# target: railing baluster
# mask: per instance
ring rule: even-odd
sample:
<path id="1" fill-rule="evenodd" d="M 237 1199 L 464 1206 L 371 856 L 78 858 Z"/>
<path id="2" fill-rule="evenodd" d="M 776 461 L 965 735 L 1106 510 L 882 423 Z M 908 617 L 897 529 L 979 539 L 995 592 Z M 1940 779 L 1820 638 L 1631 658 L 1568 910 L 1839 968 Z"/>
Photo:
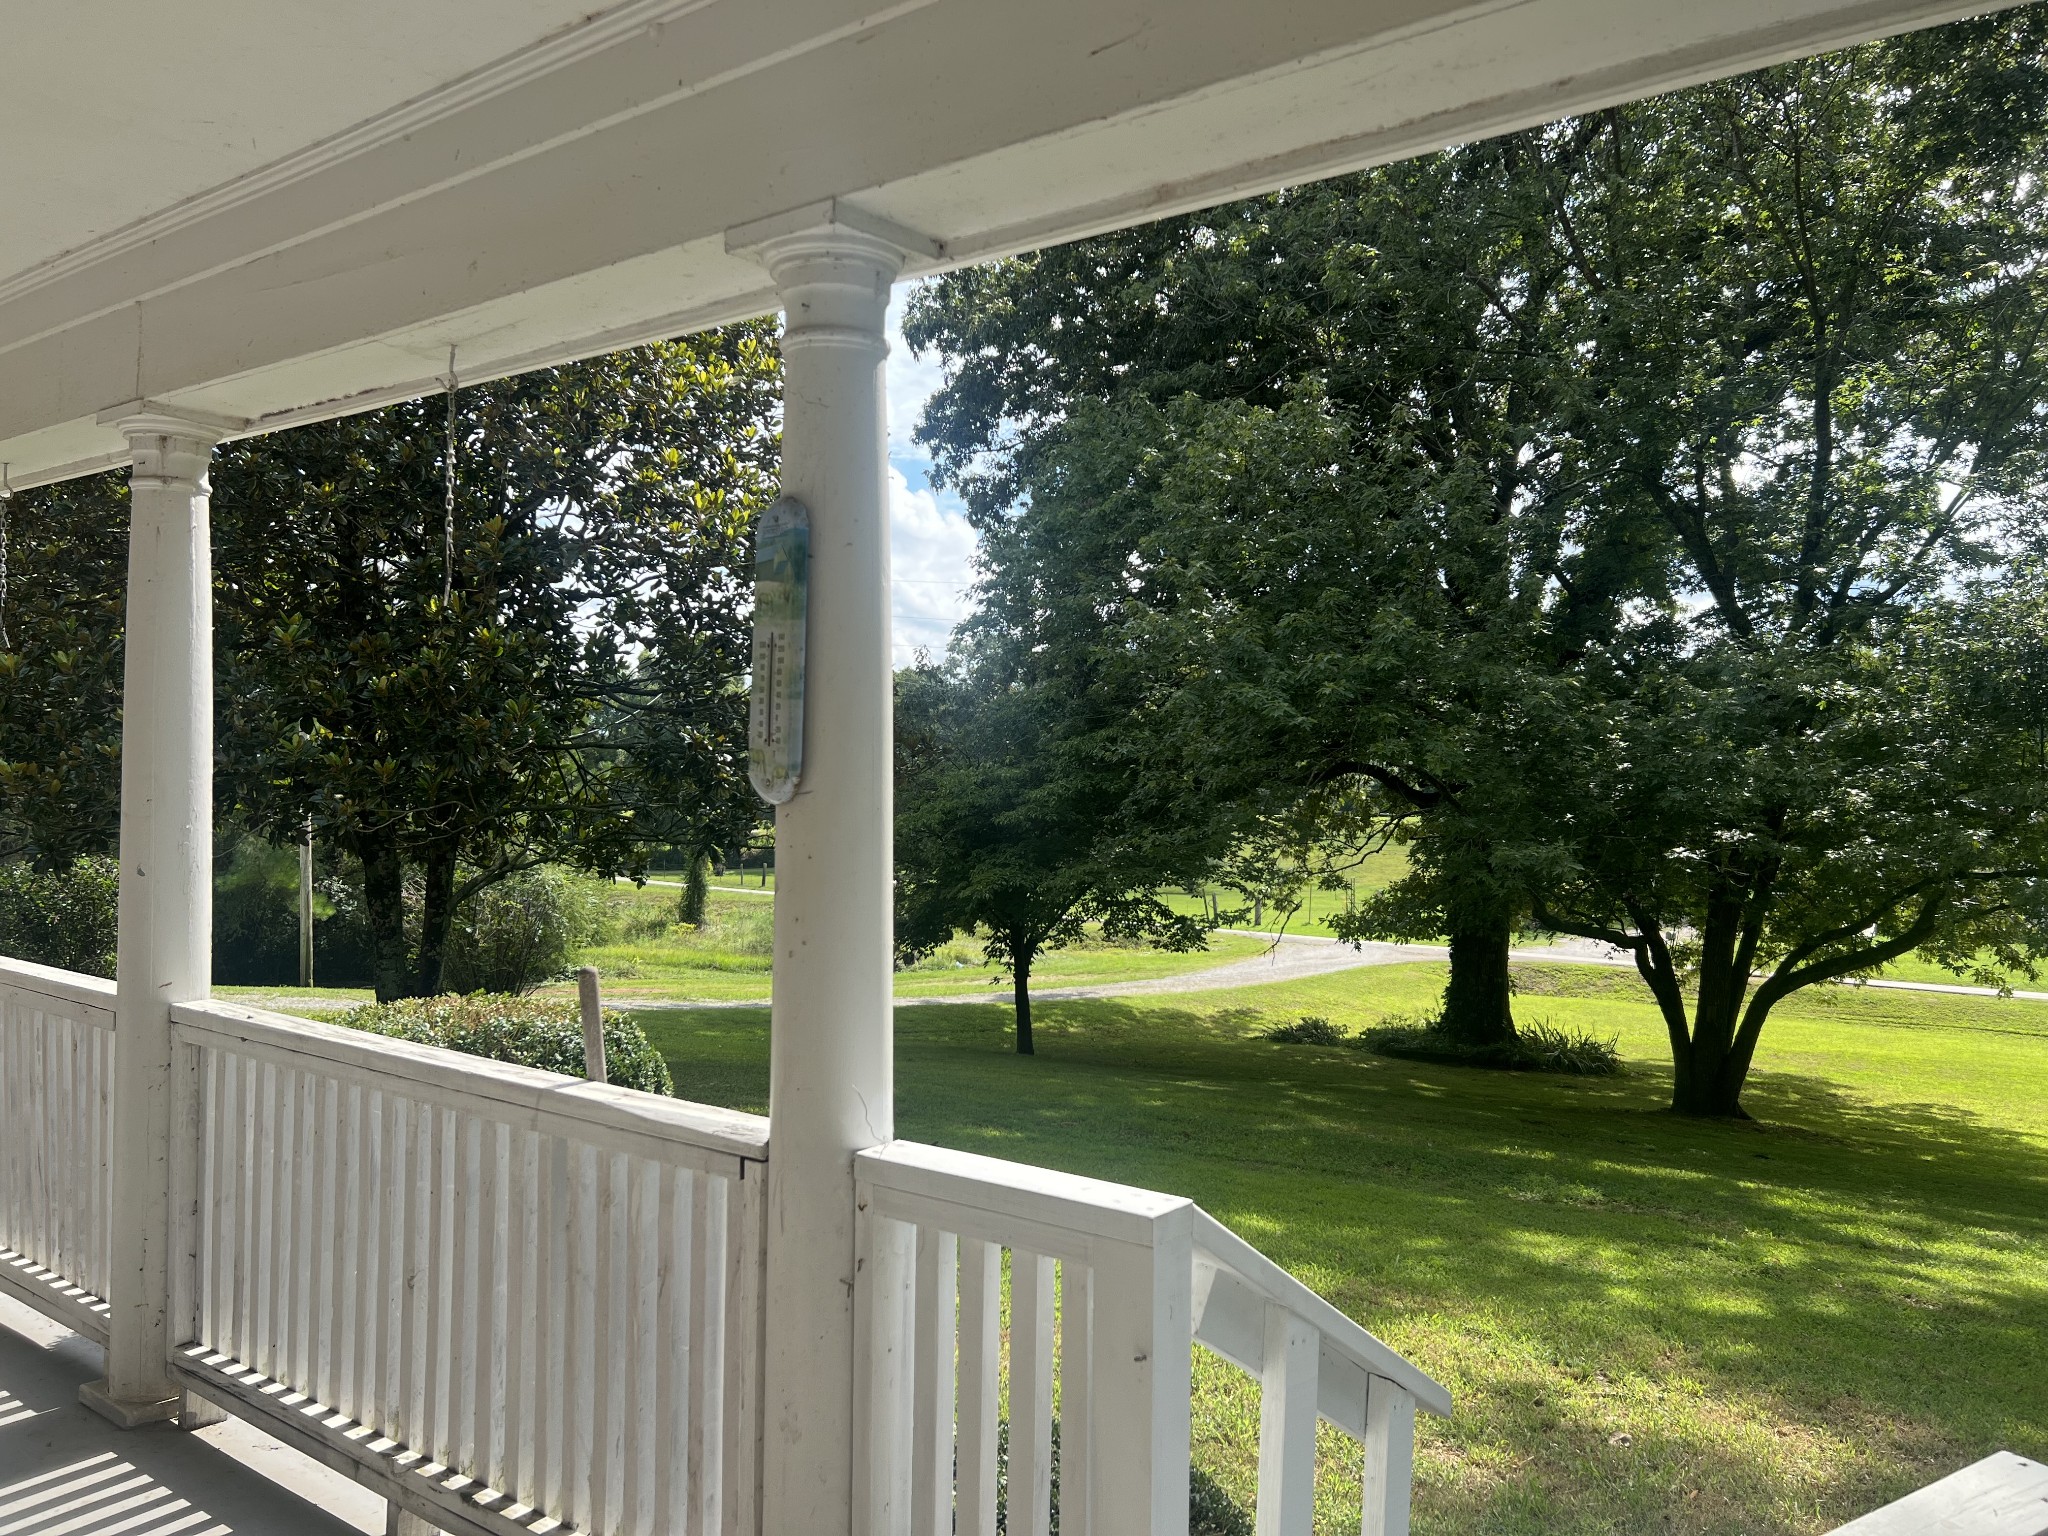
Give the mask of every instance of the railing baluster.
<path id="1" fill-rule="evenodd" d="M 917 1232 L 914 1323 L 912 1336 L 913 1412 L 911 1527 L 914 1536 L 949 1536 L 953 1529 L 954 1457 L 955 1431 L 957 1239 L 954 1234 L 921 1226 Z"/>
<path id="2" fill-rule="evenodd" d="M 597 1310 L 592 1342 L 599 1365 L 594 1393 L 595 1416 L 592 1428 L 591 1517 L 593 1529 L 609 1530 L 617 1523 L 617 1495 L 623 1440 L 625 1373 L 621 1366 L 626 1342 L 627 1302 L 625 1291 L 628 1270 L 626 1248 L 630 1209 L 624 1185 L 623 1156 L 601 1153 L 598 1166 L 600 1216 L 594 1289 Z"/>
<path id="3" fill-rule="evenodd" d="M 428 1342 L 432 1430 L 428 1436 L 432 1457 L 443 1466 L 455 1466 L 455 1406 L 459 1400 L 455 1335 L 462 1323 L 457 1315 L 462 1271 L 454 1260 L 463 1212 L 459 1186 L 463 1177 L 463 1117 L 458 1110 L 435 1110 L 434 1115 L 434 1243 L 427 1275 L 432 1283 L 432 1336 Z"/>
<path id="4" fill-rule="evenodd" d="M 475 1325 L 481 1302 L 477 1236 L 482 1214 L 478 1177 L 480 1125 L 474 1116 L 459 1114 L 455 1117 L 449 1197 L 453 1204 L 453 1245 L 449 1259 L 453 1299 L 448 1339 L 449 1385 L 447 1449 L 439 1458 L 452 1467 L 474 1466 L 477 1352 Z"/>
<path id="5" fill-rule="evenodd" d="M 383 1156 L 383 1118 L 387 1101 L 383 1091 L 366 1087 L 362 1093 L 361 1142 L 362 1185 L 357 1217 L 358 1268 L 355 1285 L 355 1404 L 352 1415 L 360 1422 L 373 1422 L 381 1415 L 382 1391 L 380 1383 L 382 1309 L 378 1305 L 382 1284 L 382 1211 L 385 1194 L 385 1168 Z"/>
<path id="6" fill-rule="evenodd" d="M 642 1157 L 627 1157 L 627 1322 L 627 1383 L 625 1389 L 625 1446 L 621 1455 L 624 1473 L 617 1527 L 629 1536 L 643 1536 L 653 1528 L 653 1443 L 655 1439 L 655 1380 L 660 1368 L 655 1356 L 657 1288 L 657 1201 L 662 1193 L 662 1168 Z"/>
<path id="7" fill-rule="evenodd" d="M 404 1297 L 401 1321 L 401 1379 L 399 1387 L 399 1440 L 412 1448 L 425 1447 L 427 1312 L 430 1285 L 428 1265 L 429 1181 L 432 1169 L 430 1135 L 433 1108 L 423 1100 L 412 1103 L 406 1125 L 410 1149 L 404 1224 Z"/>
<path id="8" fill-rule="evenodd" d="M 306 1176 L 307 1132 L 305 1103 L 309 1086 L 316 1075 L 309 1070 L 289 1069 L 280 1072 L 279 1164 L 275 1187 L 277 1247 L 276 1301 L 274 1319 L 274 1362 L 269 1374 L 281 1381 L 303 1380 L 298 1358 L 300 1348 L 298 1318 L 303 1308 L 304 1280 L 311 1277 L 313 1266 L 307 1251 L 312 1235 L 303 1218 L 300 1192 Z"/>
<path id="9" fill-rule="evenodd" d="M 234 1187 L 232 1202 L 236 1222 L 233 1258 L 233 1312 L 229 1340 L 225 1346 L 237 1361 L 250 1364 L 254 1351 L 254 1288 L 257 1277 L 257 1171 L 255 1167 L 256 1132 L 262 1064 L 243 1058 L 237 1086 L 235 1163 L 229 1174 Z"/>
<path id="10" fill-rule="evenodd" d="M 659 1172 L 656 1280 L 656 1345 L 658 1357 L 654 1404 L 654 1477 L 652 1525 L 659 1532 L 685 1529 L 689 1446 L 687 1437 L 690 1324 L 688 1240 L 692 1176 L 688 1170 L 663 1164 Z"/>
<path id="11" fill-rule="evenodd" d="M 505 1324 L 503 1264 L 506 1256 L 503 1244 L 505 1126 L 495 1119 L 482 1122 L 480 1133 L 480 1206 L 477 1223 L 477 1268 L 480 1279 L 475 1322 L 475 1453 L 472 1465 L 479 1480 L 502 1491 L 506 1483 L 502 1451 L 504 1387 L 502 1330 Z"/>
<path id="12" fill-rule="evenodd" d="M 407 1322 L 411 1269 L 411 1101 L 403 1095 L 388 1094 L 385 1107 L 386 1178 L 384 1256 L 384 1335 L 383 1400 L 376 1428 L 402 1443 L 407 1398 L 410 1333 Z"/>
<path id="13" fill-rule="evenodd" d="M 695 1175 L 691 1245 L 691 1347 L 696 1357 L 691 1379 L 688 1467 L 689 1530 L 693 1536 L 716 1536 L 720 1528 L 720 1470 L 722 1407 L 724 1388 L 723 1355 L 725 1302 L 723 1244 L 727 1181 Z"/>
<path id="14" fill-rule="evenodd" d="M 210 1342 L 220 1337 L 218 1274 L 219 1228 L 221 1202 L 217 1194 L 221 1175 L 220 1134 L 223 1116 L 221 1097 L 222 1053 L 212 1048 L 201 1048 L 196 1051 L 199 1061 L 200 1089 L 200 1160 L 197 1182 L 198 1243 L 201 1256 L 196 1275 L 198 1322 L 193 1335 L 196 1340 Z"/>
<path id="15" fill-rule="evenodd" d="M 1011 1249 L 1010 1398 L 1008 1508 L 1007 1529 L 1018 1536 L 1049 1536 L 1050 1522 L 1052 1388 L 1053 1382 L 1054 1260 L 1024 1249 Z"/>
<path id="16" fill-rule="evenodd" d="M 720 1423 L 721 1518 L 727 1536 L 749 1536 L 758 1529 L 761 1476 L 763 1338 L 766 1180 L 762 1177 L 746 1178 L 742 1163 L 740 1178 L 718 1178 L 725 1191 L 725 1225 L 720 1251 L 724 1269 L 722 1371 L 724 1379 Z"/>
<path id="17" fill-rule="evenodd" d="M 957 1406 L 957 1529 L 960 1536 L 996 1536 L 998 1445 L 1001 1251 L 995 1244 L 975 1238 L 959 1239 L 959 1282 Z"/>
<path id="18" fill-rule="evenodd" d="M 569 1148 L 565 1136 L 550 1135 L 543 1150 L 545 1166 L 543 1248 L 547 1263 L 539 1320 L 547 1332 L 537 1360 L 538 1400 L 551 1408 L 540 1423 L 541 1437 L 535 1447 L 541 1475 L 536 1479 L 544 1507 L 557 1511 L 566 1510 L 566 1458 L 571 1323 L 567 1264 L 573 1240 L 569 1177 Z"/>
<path id="19" fill-rule="evenodd" d="M 47 1262 L 52 1270 L 63 1275 L 75 1275 L 78 1269 L 72 1247 L 73 1213 L 76 1205 L 73 1182 L 77 1166 L 72 1147 L 76 1089 L 70 1020 L 52 1017 L 47 1026 L 52 1038 L 52 1140 L 54 1185 L 53 1238 Z"/>
<path id="20" fill-rule="evenodd" d="M 1089 1267 L 1069 1258 L 1060 1262 L 1060 1365 L 1061 1476 L 1058 1500 L 1062 1536 L 1091 1536 L 1096 1439 L 1094 1416 L 1093 1272 Z"/>
<path id="21" fill-rule="evenodd" d="M 335 1212 L 341 1196 L 339 1161 L 341 1096 L 338 1080 L 324 1076 L 317 1087 L 315 1130 L 315 1259 L 318 1275 L 313 1304 L 313 1358 L 310 1371 L 301 1388 L 331 1407 L 332 1365 L 335 1346 L 334 1315 L 337 1249 Z"/>
<path id="22" fill-rule="evenodd" d="M 332 1405 L 352 1418 L 360 1418 L 363 1407 L 360 1374 L 361 1355 L 362 1291 L 366 1268 L 365 1238 L 367 1226 L 365 1208 L 369 1198 L 365 1164 L 370 1087 L 352 1082 L 346 1092 L 346 1127 L 342 1151 L 343 1198 L 339 1242 L 336 1384 Z"/>
<path id="23" fill-rule="evenodd" d="M 569 1270 L 569 1304 L 572 1321 L 564 1382 L 567 1409 L 564 1441 L 565 1487 L 562 1507 L 569 1522 L 584 1528 L 592 1527 L 592 1477 L 597 1387 L 596 1351 L 601 1332 L 595 1303 L 597 1246 L 604 1228 L 598 1205 L 598 1155 L 592 1148 L 577 1142 L 572 1148 L 573 1224 L 570 1235 Z"/>

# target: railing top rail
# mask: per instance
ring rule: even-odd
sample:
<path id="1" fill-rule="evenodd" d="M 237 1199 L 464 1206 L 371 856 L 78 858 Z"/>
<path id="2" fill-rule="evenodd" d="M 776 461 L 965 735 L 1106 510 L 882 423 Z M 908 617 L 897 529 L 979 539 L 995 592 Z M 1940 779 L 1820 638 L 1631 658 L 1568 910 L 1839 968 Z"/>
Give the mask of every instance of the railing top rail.
<path id="1" fill-rule="evenodd" d="M 1194 1207 L 1182 1198 L 1000 1159 L 900 1140 L 860 1154 L 855 1161 L 858 1175 L 876 1186 L 906 1195 L 999 1212 L 1014 1218 L 1103 1238 L 1140 1243 L 1150 1242 L 1155 1222 L 1161 1217 Z"/>
<path id="2" fill-rule="evenodd" d="M 757 1162 L 768 1160 L 769 1123 L 764 1117 L 682 1101 L 332 1025 L 322 1024 L 224 1002 L 174 1004 L 171 1016 L 188 1042 L 266 1055 L 284 1061 L 315 1061 L 340 1075 L 399 1090 L 407 1096 L 475 1110 L 526 1128 L 567 1132 L 587 1140 L 682 1146 L 704 1154 Z"/>
<path id="3" fill-rule="evenodd" d="M 1448 1390 L 1200 1207 L 1194 1211 L 1194 1242 L 1198 1263 L 1205 1260 L 1231 1272 L 1271 1302 L 1276 1303 L 1317 1329 L 1326 1345 L 1372 1375 L 1387 1379 L 1412 1394 L 1421 1409 L 1448 1418 L 1453 1408 Z"/>
<path id="4" fill-rule="evenodd" d="M 70 1004 L 85 1011 L 96 1022 L 111 1028 L 116 994 L 115 982 L 17 959 L 0 957 L 0 990 L 24 992 Z"/>

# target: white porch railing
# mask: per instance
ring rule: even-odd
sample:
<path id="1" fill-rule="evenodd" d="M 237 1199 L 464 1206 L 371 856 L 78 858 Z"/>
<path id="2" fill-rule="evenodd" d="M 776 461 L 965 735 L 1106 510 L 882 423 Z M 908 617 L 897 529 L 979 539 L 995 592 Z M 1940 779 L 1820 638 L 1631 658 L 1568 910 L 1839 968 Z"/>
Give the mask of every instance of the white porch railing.
<path id="1" fill-rule="evenodd" d="M 107 1329 L 105 1300 L 110 1245 L 111 1095 L 114 1045 L 114 983 L 19 961 L 0 959 L 0 1288 L 104 1345 Z"/>
<path id="2" fill-rule="evenodd" d="M 1316 1421 L 1326 1419 L 1364 1444 L 1363 1529 L 1367 1536 L 1399 1536 L 1407 1531 L 1415 1410 L 1449 1414 L 1448 1392 L 1187 1200 L 986 1158 L 899 1141 L 856 1159 L 863 1232 L 858 1304 L 862 1324 L 866 1442 L 855 1455 L 865 1536 L 995 1536 L 1003 1251 L 1009 1251 L 1007 1530 L 1014 1536 L 1041 1536 L 1051 1526 L 1054 1422 L 1059 1425 L 1058 1526 L 1062 1536 L 1184 1536 L 1188 1518 L 1191 1346 L 1200 1343 L 1261 1380 L 1262 1408 L 1256 1527 L 1261 1536 L 1307 1536 L 1313 1520 Z"/>
<path id="3" fill-rule="evenodd" d="M 181 1384 L 357 1478 L 438 1528 L 503 1536 L 567 1526 L 601 1532 L 753 1533 L 757 1526 L 765 1120 L 222 1004 L 176 1006 L 173 1238 L 174 1373 Z"/>
<path id="4" fill-rule="evenodd" d="M 171 1311 L 177 1383 L 357 1479 L 434 1527 L 475 1536 L 531 1536 L 556 1530 L 754 1536 L 759 1526 L 766 1120 L 212 1002 L 174 1007 Z M 1188 1514 L 1191 1348 L 1198 1343 L 1254 1374 L 1263 1391 L 1256 1522 L 1260 1536 L 1304 1536 L 1311 1529 L 1319 1417 L 1364 1443 L 1363 1532 L 1406 1533 L 1414 1412 L 1450 1412 L 1441 1387 L 1185 1199 L 904 1142 L 859 1155 L 857 1531 L 867 1536 L 995 1536 L 1000 1403 L 1009 1403 L 1008 1521 L 1013 1536 L 1045 1536 L 1056 1508 L 1063 1536 L 1184 1536 Z M 0 959 L 0 1287 L 80 1332 L 104 1340 L 110 1211 L 113 985 Z"/>

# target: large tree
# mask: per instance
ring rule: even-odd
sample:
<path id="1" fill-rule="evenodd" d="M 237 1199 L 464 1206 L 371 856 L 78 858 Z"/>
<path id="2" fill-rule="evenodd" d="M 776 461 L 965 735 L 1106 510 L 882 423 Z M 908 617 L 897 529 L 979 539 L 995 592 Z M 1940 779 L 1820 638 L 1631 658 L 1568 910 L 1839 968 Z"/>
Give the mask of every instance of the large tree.
<path id="1" fill-rule="evenodd" d="M 1474 1044 L 1512 1035 L 1507 949 L 1531 902 L 1521 844 L 1535 825 L 1504 737 L 1525 705 L 1613 625 L 1636 556 L 1628 529 L 1604 526 L 1567 547 L 1553 504 L 1576 487 L 1557 360 L 1574 317 L 1568 259 L 1546 236 L 1551 190 L 1589 135 L 1522 135 L 951 276 L 918 294 L 905 330 L 946 357 L 950 375 L 919 430 L 985 530 L 985 607 L 1020 634 L 1036 631 L 1131 660 L 1177 701 L 1148 743 L 1151 770 L 1263 821 L 1297 799 L 1356 807 L 1358 780 L 1416 842 L 1411 875 L 1351 919 L 1355 936 L 1452 939 L 1444 1025 Z"/>
<path id="2" fill-rule="evenodd" d="M 127 490 L 110 477 L 98 476 L 20 494 L 0 507 L 6 522 L 5 601 L 0 607 L 0 840 L 0 862 L 26 858 L 51 869 L 82 855 L 112 854 L 118 825 L 120 711 L 123 659 L 121 637 L 127 549 Z"/>
<path id="3" fill-rule="evenodd" d="M 779 378 L 769 329 L 753 324 L 463 390 L 456 400 L 452 563 L 447 550 L 447 403 L 434 398 L 229 447 L 215 470 L 223 761 L 228 798 L 254 826 L 279 840 L 296 837 L 309 816 L 322 837 L 361 861 L 379 997 L 436 992 L 455 909 L 492 883 L 544 862 L 569 863 L 600 874 L 638 873 L 649 845 L 718 843 L 742 835 L 755 816 L 743 776 L 748 541 L 752 518 L 772 491 Z M 407 933 L 407 879 L 419 885 L 416 941 Z"/>
<path id="4" fill-rule="evenodd" d="M 1588 707 L 1557 756 L 1556 804 L 1571 811 L 1572 871 L 1545 897 L 1544 921 L 1630 950 L 1663 1010 L 1676 1063 L 1675 1106 L 1697 1114 L 1739 1114 L 1741 1090 L 1772 1007 L 1798 987 L 1864 971 L 1919 947 L 1959 959 L 1985 941 L 2024 962 L 2037 935 L 2044 783 L 2033 741 L 2043 722 L 1971 703 L 2014 651 L 1985 655 L 1967 643 L 1998 586 L 2037 598 L 2039 568 L 2015 558 L 2039 540 L 2048 426 L 2048 209 L 2038 173 L 2048 141 L 2048 18 L 2031 9 L 1798 63 L 1603 114 L 1583 173 L 1562 189 L 1551 230 L 1588 305 L 1573 426 L 1589 468 L 1584 519 L 1631 515 L 1661 531 L 1663 568 L 1589 682 Z"/>
<path id="5" fill-rule="evenodd" d="M 1205 756 L 1226 789 L 1233 760 L 1270 792 L 1358 775 L 1420 814 L 1415 875 L 1368 920 L 1396 924 L 1525 909 L 1634 952 L 1671 1028 L 1678 1109 L 1733 1115 L 1763 1022 L 1791 989 L 1868 969 L 1915 947 L 1957 958 L 1982 941 L 2025 959 L 2038 887 L 2039 785 L 2026 722 L 1954 703 L 1982 692 L 1989 658 L 1957 662 L 1990 574 L 2025 592 L 2042 488 L 2044 16 L 2026 10 L 1766 72 L 1302 192 L 947 280 L 913 312 L 910 335 L 947 353 L 953 378 L 926 430 L 989 532 L 989 593 L 1024 632 L 1065 611 L 1105 663 L 1149 672 L 1166 754 Z M 1505 966 L 1465 992 L 1496 1017 Z"/>

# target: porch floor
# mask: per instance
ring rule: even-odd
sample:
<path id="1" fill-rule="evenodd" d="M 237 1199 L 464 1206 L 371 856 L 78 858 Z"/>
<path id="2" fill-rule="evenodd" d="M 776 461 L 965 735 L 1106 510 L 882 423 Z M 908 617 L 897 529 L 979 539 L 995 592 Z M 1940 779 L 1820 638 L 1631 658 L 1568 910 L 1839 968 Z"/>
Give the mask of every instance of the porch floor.
<path id="1" fill-rule="evenodd" d="M 338 1536 L 383 1536 L 386 1520 L 385 1501 L 234 1419 L 190 1434 L 164 1425 L 123 1432 L 79 1405 L 78 1386 L 103 1374 L 100 1347 L 46 1320 L 8 1297 L 0 1297 L 0 1528 L 13 1536 Z"/>

